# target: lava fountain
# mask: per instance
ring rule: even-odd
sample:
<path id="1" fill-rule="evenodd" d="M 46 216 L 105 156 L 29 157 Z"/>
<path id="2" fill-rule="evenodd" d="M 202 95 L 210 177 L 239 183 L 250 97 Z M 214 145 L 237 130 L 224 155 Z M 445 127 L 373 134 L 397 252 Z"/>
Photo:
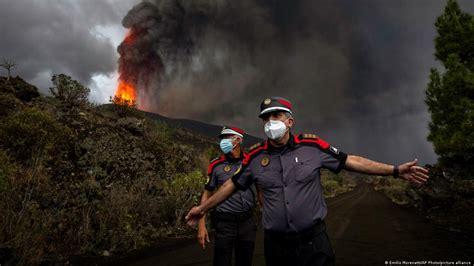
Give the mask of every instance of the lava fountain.
<path id="1" fill-rule="evenodd" d="M 119 64 L 119 83 L 112 101 L 113 103 L 132 106 L 136 106 L 137 95 L 135 86 L 131 82 L 127 81 L 126 76 L 126 72 L 125 66 Z M 129 31 L 121 45 L 122 46 L 130 46 L 134 44 L 136 37 L 131 31 Z"/>

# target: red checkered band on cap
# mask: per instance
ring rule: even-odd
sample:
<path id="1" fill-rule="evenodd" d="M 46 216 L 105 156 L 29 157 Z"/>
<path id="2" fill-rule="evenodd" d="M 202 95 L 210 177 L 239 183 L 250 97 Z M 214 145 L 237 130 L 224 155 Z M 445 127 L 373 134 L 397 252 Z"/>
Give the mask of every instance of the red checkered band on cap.
<path id="1" fill-rule="evenodd" d="M 225 135 L 236 135 L 242 138 L 244 137 L 244 130 L 241 129 L 236 127 L 232 127 L 224 126 L 221 131 L 219 137 L 221 137 Z"/>
<path id="2" fill-rule="evenodd" d="M 264 114 L 277 111 L 282 111 L 289 112 L 290 114 L 294 113 L 292 111 L 292 106 L 291 102 L 287 99 L 280 97 L 272 97 L 266 99 L 262 102 L 260 108 L 261 106 L 259 117 L 260 117 Z"/>

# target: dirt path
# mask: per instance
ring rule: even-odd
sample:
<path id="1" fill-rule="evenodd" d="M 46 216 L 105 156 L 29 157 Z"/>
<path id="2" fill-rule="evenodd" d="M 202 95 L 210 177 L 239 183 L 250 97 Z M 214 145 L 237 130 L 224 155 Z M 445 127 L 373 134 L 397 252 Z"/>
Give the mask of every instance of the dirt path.
<path id="1" fill-rule="evenodd" d="M 331 240 L 336 253 L 336 259 L 337 265 L 385 265 L 385 261 L 471 261 L 472 266 L 474 263 L 474 242 L 458 234 L 452 233 L 429 224 L 420 214 L 412 210 L 405 209 L 394 204 L 381 193 L 374 190 L 370 185 L 362 183 L 352 191 L 327 201 L 329 213 L 326 222 Z M 196 240 L 185 240 L 171 244 L 167 247 L 156 250 L 149 250 L 120 261 L 119 265 L 212 265 L 212 243 L 203 251 L 197 244 Z M 264 265 L 263 248 L 263 233 L 260 225 L 257 237 L 254 259 L 254 265 Z M 112 264 L 117 265 L 117 261 Z"/>
<path id="2" fill-rule="evenodd" d="M 372 187 L 366 184 L 361 184 L 354 191 L 347 193 L 328 201 L 328 214 L 327 223 L 329 233 L 336 255 L 338 265 L 350 264 L 369 265 L 384 265 L 386 261 L 446 261 L 469 260 L 474 264 L 474 242 L 460 235 L 452 233 L 427 223 L 423 216 L 415 211 L 403 208 L 394 204 L 380 192 L 374 191 Z"/>

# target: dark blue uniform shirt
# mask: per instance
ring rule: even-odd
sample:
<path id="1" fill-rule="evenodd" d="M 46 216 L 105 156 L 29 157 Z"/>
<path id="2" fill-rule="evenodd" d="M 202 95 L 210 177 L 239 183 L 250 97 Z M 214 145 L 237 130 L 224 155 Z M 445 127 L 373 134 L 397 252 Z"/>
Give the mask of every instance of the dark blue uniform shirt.
<path id="1" fill-rule="evenodd" d="M 213 191 L 227 180 L 232 177 L 235 172 L 239 169 L 243 158 L 231 158 L 231 157 L 222 155 L 222 156 L 212 161 L 209 166 L 208 173 L 208 179 L 204 188 L 209 191 Z M 246 212 L 255 207 L 255 190 L 254 188 L 244 191 L 239 191 L 234 194 L 216 207 L 216 211 L 230 213 L 239 213 Z"/>
<path id="2" fill-rule="evenodd" d="M 326 168 L 337 173 L 343 168 L 347 155 L 333 147 L 315 135 L 311 134 L 304 134 L 297 136 L 290 135 L 289 143 L 283 147 L 275 148 L 267 141 L 253 146 L 242 162 L 242 166 L 234 175 L 232 179 L 235 185 L 241 190 L 246 190 L 255 182 L 261 189 L 263 193 L 263 225 L 265 229 L 283 232 L 297 232 L 308 228 L 315 224 L 319 219 L 324 219 L 327 213 L 327 209 L 320 180 L 320 168 Z"/>

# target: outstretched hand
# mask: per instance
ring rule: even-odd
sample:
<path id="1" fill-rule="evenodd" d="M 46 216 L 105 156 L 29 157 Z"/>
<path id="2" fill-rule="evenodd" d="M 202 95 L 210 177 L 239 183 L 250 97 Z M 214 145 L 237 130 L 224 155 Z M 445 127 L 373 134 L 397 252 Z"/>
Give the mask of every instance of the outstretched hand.
<path id="1" fill-rule="evenodd" d="M 188 225 L 194 227 L 198 224 L 200 219 L 204 216 L 204 213 L 200 207 L 201 206 L 195 206 L 189 211 L 185 218 L 187 222 Z"/>
<path id="2" fill-rule="evenodd" d="M 418 185 L 422 185 L 426 183 L 428 181 L 429 177 L 428 173 L 428 169 L 418 166 L 417 165 L 418 160 L 416 158 L 415 160 L 403 164 L 398 167 L 399 169 L 399 177 L 410 182 Z"/>

